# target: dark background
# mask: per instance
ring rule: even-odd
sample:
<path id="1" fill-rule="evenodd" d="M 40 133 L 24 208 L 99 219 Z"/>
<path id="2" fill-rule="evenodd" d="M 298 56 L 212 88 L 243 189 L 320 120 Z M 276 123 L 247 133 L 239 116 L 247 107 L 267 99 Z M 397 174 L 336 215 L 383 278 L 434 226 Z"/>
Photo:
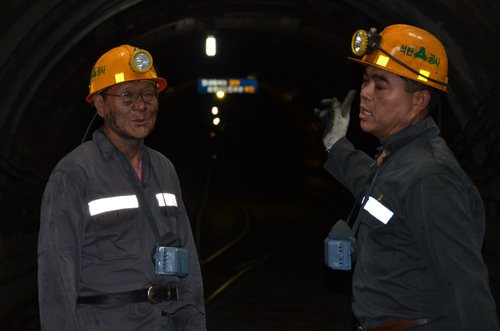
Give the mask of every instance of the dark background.
<path id="1" fill-rule="evenodd" d="M 79 145 L 95 111 L 83 100 L 87 94 L 90 71 L 98 57 L 111 48 L 127 43 L 149 50 L 169 86 L 160 96 L 160 111 L 156 128 L 145 143 L 166 155 L 176 165 L 203 265 L 209 327 L 216 330 L 267 330 L 292 329 L 284 320 L 302 330 L 301 320 L 317 320 L 311 329 L 324 330 L 349 320 L 349 273 L 334 272 L 322 264 L 322 241 L 334 221 L 346 216 L 354 199 L 321 168 L 326 156 L 321 143 L 322 126 L 311 113 L 323 97 L 344 98 L 349 89 L 359 89 L 362 68 L 348 60 L 352 35 L 357 30 L 403 23 L 417 26 L 433 33 L 444 45 L 448 53 L 450 93 L 443 98 L 442 113 L 436 117 L 445 139 L 482 194 L 487 214 L 487 232 L 483 249 L 496 299 L 500 280 L 499 256 L 500 180 L 500 98 L 498 59 L 500 39 L 500 3 L 496 0 L 349 1 L 305 0 L 160 1 L 144 0 L 20 0 L 0 2 L 0 325 L 10 329 L 37 330 L 36 246 L 41 198 L 46 181 L 58 160 Z M 222 101 L 209 94 L 196 94 L 198 78 L 257 78 L 260 90 L 254 95 L 227 95 Z M 348 136 L 359 149 L 374 155 L 378 142 L 359 130 L 357 100 L 353 105 Z M 209 257 L 225 244 L 243 236 L 248 241 L 213 260 Z M 217 56 L 208 58 L 203 51 L 207 33 L 217 36 Z M 264 284 L 282 284 L 286 289 L 264 296 L 254 296 Z M 218 105 L 222 124 L 216 128 L 212 124 L 211 108 Z M 103 123 L 97 118 L 86 138 Z"/>

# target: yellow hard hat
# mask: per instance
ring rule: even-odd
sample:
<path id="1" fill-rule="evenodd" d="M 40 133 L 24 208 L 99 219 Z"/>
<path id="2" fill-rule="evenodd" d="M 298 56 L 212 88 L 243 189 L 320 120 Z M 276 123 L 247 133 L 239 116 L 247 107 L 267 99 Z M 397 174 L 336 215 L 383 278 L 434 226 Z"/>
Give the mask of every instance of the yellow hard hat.
<path id="1" fill-rule="evenodd" d="M 348 58 L 354 61 L 362 64 L 377 67 L 408 78 L 432 87 L 444 92 L 447 92 L 448 79 L 447 75 L 448 69 L 448 62 L 446 53 L 443 45 L 437 38 L 428 32 L 419 28 L 412 26 L 399 24 L 386 27 L 379 35 L 374 27 L 368 32 L 361 30 L 356 31 L 352 40 L 352 50 L 355 55 L 360 56 L 364 56 L 360 59 Z"/>
<path id="2" fill-rule="evenodd" d="M 87 102 L 92 103 L 94 94 L 104 89 L 113 85 L 129 81 L 146 80 L 150 80 L 156 82 L 157 87 L 156 91 L 159 92 L 166 88 L 167 84 L 165 79 L 158 77 L 153 64 L 153 60 L 151 54 L 145 50 L 133 47 L 129 45 L 123 45 L 112 49 L 101 56 L 93 67 L 90 78 L 89 94 L 86 98 Z"/>

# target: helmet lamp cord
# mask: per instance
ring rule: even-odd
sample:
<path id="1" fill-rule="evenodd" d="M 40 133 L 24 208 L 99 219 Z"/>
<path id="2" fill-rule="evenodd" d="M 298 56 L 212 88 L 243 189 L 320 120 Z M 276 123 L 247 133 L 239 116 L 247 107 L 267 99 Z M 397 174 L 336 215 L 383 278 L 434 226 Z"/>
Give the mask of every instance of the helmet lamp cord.
<path id="1" fill-rule="evenodd" d="M 96 111 L 89 124 L 85 132 L 85 133 L 82 138 L 81 144 L 83 144 L 84 143 L 91 126 L 95 119 L 97 115 L 97 111 Z"/>
<path id="2" fill-rule="evenodd" d="M 417 71 L 401 61 L 396 58 L 388 52 L 379 46 L 378 45 L 374 45 L 374 47 L 381 51 L 388 56 L 393 60 L 407 69 L 416 74 L 420 76 L 437 84 L 443 85 L 448 88 L 448 84 L 431 78 L 424 75 L 423 75 Z"/>

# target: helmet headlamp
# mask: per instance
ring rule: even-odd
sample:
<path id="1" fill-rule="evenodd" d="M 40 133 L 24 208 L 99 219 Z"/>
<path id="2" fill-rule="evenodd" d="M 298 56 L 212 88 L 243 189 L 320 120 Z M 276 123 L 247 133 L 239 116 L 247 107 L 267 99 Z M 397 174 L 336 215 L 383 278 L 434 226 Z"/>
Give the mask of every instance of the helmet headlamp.
<path id="1" fill-rule="evenodd" d="M 148 80 L 156 83 L 156 92 L 161 92 L 166 88 L 167 84 L 165 79 L 157 76 L 157 72 L 153 64 L 153 60 L 151 54 L 146 50 L 128 45 L 122 45 L 112 49 L 105 53 L 98 59 L 91 72 L 89 88 L 89 93 L 86 98 L 87 102 L 92 103 L 94 94 L 113 85 L 129 81 Z"/>
<path id="2" fill-rule="evenodd" d="M 377 32 L 376 28 L 371 28 L 369 32 L 367 32 L 364 30 L 357 30 L 353 36 L 351 45 L 353 53 L 357 56 L 362 56 L 366 54 L 368 55 L 372 54 L 375 49 L 380 45 L 381 37 Z"/>
<path id="3" fill-rule="evenodd" d="M 447 74 L 448 68 L 447 56 L 443 45 L 437 38 L 428 32 L 419 28 L 407 25 L 403 25 L 399 24 L 386 27 L 379 35 L 375 28 L 371 28 L 368 32 L 364 30 L 359 30 L 354 33 L 351 44 L 352 52 L 357 56 L 362 56 L 362 59 L 348 58 L 354 61 L 364 65 L 374 66 L 435 88 L 443 92 L 447 92 L 448 82 Z"/>
<path id="4" fill-rule="evenodd" d="M 129 63 L 133 71 L 140 73 L 144 73 L 150 70 L 151 67 L 153 63 L 152 57 L 149 52 L 143 49 L 140 49 L 136 48 L 130 57 Z"/>

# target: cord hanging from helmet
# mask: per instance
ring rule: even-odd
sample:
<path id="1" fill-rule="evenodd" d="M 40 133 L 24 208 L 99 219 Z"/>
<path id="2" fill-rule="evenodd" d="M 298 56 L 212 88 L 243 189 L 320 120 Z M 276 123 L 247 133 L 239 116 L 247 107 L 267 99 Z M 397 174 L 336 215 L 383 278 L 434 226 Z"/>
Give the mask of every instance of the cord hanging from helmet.
<path id="1" fill-rule="evenodd" d="M 94 121 L 97 116 L 98 112 L 96 111 L 88 125 L 88 126 L 82 138 L 81 143 L 82 144 L 84 143 L 90 129 Z"/>

